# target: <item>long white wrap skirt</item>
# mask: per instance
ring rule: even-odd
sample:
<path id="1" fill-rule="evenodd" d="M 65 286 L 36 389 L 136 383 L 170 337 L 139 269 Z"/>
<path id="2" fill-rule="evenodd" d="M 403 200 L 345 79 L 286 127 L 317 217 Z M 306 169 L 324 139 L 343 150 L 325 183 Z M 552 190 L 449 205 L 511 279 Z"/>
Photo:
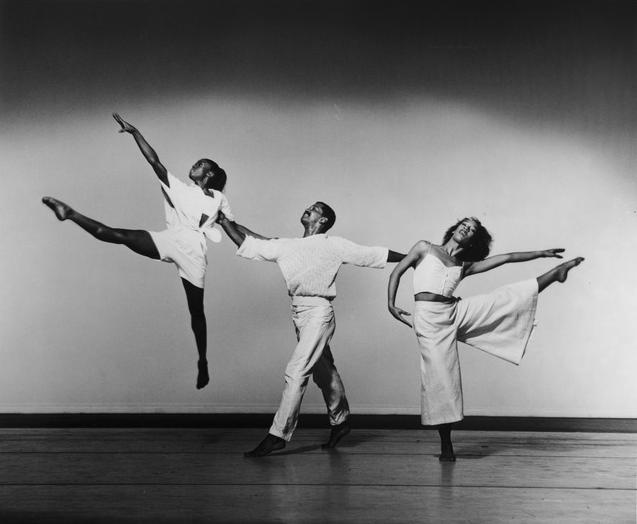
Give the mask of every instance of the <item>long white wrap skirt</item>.
<path id="1" fill-rule="evenodd" d="M 421 424 L 426 425 L 436 425 L 456 422 L 463 419 L 463 403 L 461 379 L 457 345 L 459 341 L 517 365 L 522 359 L 534 325 L 538 288 L 536 278 L 501 287 L 490 293 L 476 296 L 450 303 L 425 301 L 415 301 L 414 328 L 421 350 Z"/>

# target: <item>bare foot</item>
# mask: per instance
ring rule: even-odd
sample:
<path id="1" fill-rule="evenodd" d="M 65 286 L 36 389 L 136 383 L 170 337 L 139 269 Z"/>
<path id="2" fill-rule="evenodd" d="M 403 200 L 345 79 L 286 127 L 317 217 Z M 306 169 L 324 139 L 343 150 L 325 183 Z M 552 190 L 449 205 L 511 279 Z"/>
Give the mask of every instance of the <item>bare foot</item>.
<path id="1" fill-rule="evenodd" d="M 581 263 L 585 259 L 582 257 L 578 257 L 558 265 L 555 269 L 557 273 L 556 280 L 562 283 L 566 281 L 569 271 L 573 268 Z"/>
<path id="2" fill-rule="evenodd" d="M 210 381 L 209 377 L 208 366 L 207 360 L 198 360 L 198 371 L 196 387 L 198 390 L 204 388 Z"/>
<path id="3" fill-rule="evenodd" d="M 285 448 L 286 444 L 285 440 L 269 433 L 259 444 L 256 448 L 248 452 L 243 453 L 245 457 L 262 457 L 267 455 L 274 451 Z"/>
<path id="4" fill-rule="evenodd" d="M 71 207 L 64 203 L 56 199 L 51 197 L 46 196 L 42 198 L 42 202 L 51 209 L 52 209 L 58 219 L 58 220 L 62 221 L 67 219 L 73 211 Z"/>
<path id="5" fill-rule="evenodd" d="M 330 436 L 327 443 L 323 444 L 321 447 L 324 449 L 328 449 L 335 448 L 339 441 L 348 434 L 350 433 L 351 427 L 348 421 L 346 421 L 338 425 L 333 426 L 330 433 Z"/>
<path id="6" fill-rule="evenodd" d="M 447 443 L 441 444 L 441 453 L 438 458 L 440 462 L 456 462 L 456 457 L 454 453 L 453 447 L 451 442 Z"/>

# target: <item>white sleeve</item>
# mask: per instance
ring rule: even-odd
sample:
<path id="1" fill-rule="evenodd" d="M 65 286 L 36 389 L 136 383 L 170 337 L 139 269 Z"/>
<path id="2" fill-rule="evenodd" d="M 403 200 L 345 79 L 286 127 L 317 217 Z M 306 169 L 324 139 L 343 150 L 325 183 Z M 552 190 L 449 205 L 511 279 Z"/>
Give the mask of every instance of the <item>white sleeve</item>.
<path id="1" fill-rule="evenodd" d="M 221 193 L 220 192 L 221 198 L 220 210 L 224 213 L 224 214 L 228 220 L 233 221 L 235 220 L 234 214 L 233 214 L 229 204 L 229 202 L 225 194 Z"/>
<path id="2" fill-rule="evenodd" d="M 169 185 L 167 185 L 161 182 L 162 186 L 171 192 L 173 191 L 177 192 L 182 190 L 187 187 L 187 185 L 167 170 L 167 178 Z"/>
<path id="3" fill-rule="evenodd" d="M 246 235 L 245 239 L 235 254 L 244 258 L 261 261 L 276 261 L 280 255 L 282 250 L 282 242 L 277 239 L 272 239 L 268 240 L 258 239 L 248 235 Z"/>
<path id="4" fill-rule="evenodd" d="M 381 247 L 372 247 L 359 245 L 346 239 L 338 237 L 332 237 L 338 244 L 344 264 L 351 264 L 362 267 L 379 268 L 384 268 L 387 262 L 389 248 Z"/>

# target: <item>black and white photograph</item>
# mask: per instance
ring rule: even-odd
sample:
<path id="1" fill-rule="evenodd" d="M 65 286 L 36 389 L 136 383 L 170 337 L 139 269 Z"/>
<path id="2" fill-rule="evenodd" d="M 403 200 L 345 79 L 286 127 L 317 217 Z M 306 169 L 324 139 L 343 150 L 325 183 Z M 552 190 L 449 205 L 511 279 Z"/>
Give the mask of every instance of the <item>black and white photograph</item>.
<path id="1" fill-rule="evenodd" d="M 637 1 L 621 0 L 0 0 L 0 174 L 8 189 L 0 213 L 5 239 L 0 275 L 0 523 L 501 523 L 637 523 L 637 256 Z"/>

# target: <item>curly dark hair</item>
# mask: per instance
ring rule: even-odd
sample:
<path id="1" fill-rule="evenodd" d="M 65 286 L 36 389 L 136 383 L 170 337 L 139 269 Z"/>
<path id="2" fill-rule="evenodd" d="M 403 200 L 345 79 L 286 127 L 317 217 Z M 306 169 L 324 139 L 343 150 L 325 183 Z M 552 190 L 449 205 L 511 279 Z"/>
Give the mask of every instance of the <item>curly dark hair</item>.
<path id="1" fill-rule="evenodd" d="M 463 251 L 458 257 L 461 261 L 474 262 L 485 259 L 489 255 L 492 240 L 492 236 L 477 218 L 473 217 L 466 217 L 453 224 L 445 233 L 442 242 L 443 245 L 451 239 L 456 228 L 466 220 L 470 220 L 475 222 L 477 227 L 472 243 L 466 248 Z"/>

